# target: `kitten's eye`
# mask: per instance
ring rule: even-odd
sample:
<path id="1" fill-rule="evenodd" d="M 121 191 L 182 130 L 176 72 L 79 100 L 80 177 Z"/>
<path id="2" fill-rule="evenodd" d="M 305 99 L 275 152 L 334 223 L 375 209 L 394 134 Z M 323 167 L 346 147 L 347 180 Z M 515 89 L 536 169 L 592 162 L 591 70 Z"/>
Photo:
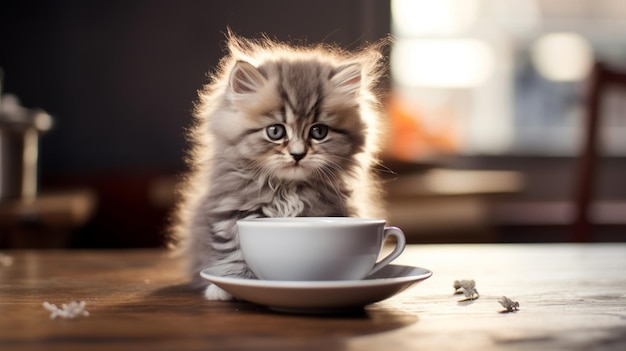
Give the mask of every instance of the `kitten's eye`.
<path id="1" fill-rule="evenodd" d="M 322 140 L 323 139 L 327 136 L 328 132 L 328 126 L 320 124 L 311 127 L 309 134 L 311 138 L 318 140 Z"/>
<path id="2" fill-rule="evenodd" d="M 280 124 L 275 124 L 267 127 L 266 130 L 267 135 L 270 139 L 274 141 L 282 139 L 285 135 L 286 131 L 284 126 Z"/>

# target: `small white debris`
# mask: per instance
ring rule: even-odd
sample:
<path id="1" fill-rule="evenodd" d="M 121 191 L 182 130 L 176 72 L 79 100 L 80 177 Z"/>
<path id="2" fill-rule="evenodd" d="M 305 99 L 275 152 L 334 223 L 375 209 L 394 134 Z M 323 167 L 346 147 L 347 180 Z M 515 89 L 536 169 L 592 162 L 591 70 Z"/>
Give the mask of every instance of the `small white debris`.
<path id="1" fill-rule="evenodd" d="M 498 301 L 505 309 L 505 310 L 501 312 L 511 312 L 518 311 L 519 309 L 519 303 L 516 301 L 514 301 L 509 298 L 505 296 L 502 296 Z"/>
<path id="2" fill-rule="evenodd" d="M 480 295 L 479 294 L 475 286 L 475 280 L 455 280 L 453 286 L 455 290 L 454 294 L 464 294 L 465 299 L 459 301 L 461 302 L 465 301 L 478 299 Z"/>
<path id="3" fill-rule="evenodd" d="M 47 310 L 51 312 L 50 318 L 55 319 L 59 317 L 67 319 L 72 319 L 80 316 L 89 317 L 89 312 L 85 310 L 86 303 L 83 301 L 73 301 L 67 304 L 62 304 L 61 308 L 57 307 L 57 306 L 46 301 L 43 303 L 43 307 Z"/>

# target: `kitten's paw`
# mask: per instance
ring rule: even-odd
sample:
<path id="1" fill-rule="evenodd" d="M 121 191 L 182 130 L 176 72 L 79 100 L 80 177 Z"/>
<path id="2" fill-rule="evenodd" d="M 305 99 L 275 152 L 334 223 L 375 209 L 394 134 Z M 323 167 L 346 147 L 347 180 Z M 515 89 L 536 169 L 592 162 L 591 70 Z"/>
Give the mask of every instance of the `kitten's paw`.
<path id="1" fill-rule="evenodd" d="M 210 284 L 206 289 L 204 295 L 206 299 L 214 301 L 226 301 L 233 300 L 233 296 L 227 292 L 213 284 Z"/>

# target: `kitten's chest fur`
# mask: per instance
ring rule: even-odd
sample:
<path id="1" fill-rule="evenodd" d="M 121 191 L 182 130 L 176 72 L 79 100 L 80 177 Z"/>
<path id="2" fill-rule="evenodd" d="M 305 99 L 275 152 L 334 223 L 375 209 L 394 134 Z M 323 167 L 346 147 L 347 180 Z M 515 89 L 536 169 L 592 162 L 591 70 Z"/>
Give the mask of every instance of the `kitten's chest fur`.
<path id="1" fill-rule="evenodd" d="M 265 188 L 272 196 L 265 197 L 272 200 L 265 202 L 258 203 L 263 216 L 272 217 L 317 216 L 348 216 L 352 214 L 346 202 L 347 194 L 342 195 L 341 191 L 335 191 L 333 187 L 328 188 L 328 184 L 324 185 L 320 184 L 286 184 L 276 188 Z"/>
<path id="2" fill-rule="evenodd" d="M 348 216 L 353 214 L 348 205 L 346 200 L 349 196 L 348 192 L 339 190 L 336 185 L 325 184 L 297 183 L 289 183 L 278 186 L 270 186 L 266 184 L 258 194 L 254 206 L 259 213 L 265 217 L 292 217 L 339 216 Z"/>
<path id="3" fill-rule="evenodd" d="M 272 199 L 269 203 L 261 204 L 261 212 L 268 217 L 290 217 L 301 216 L 305 208 L 305 203 L 297 191 L 297 187 L 290 186 L 277 189 L 273 194 Z"/>

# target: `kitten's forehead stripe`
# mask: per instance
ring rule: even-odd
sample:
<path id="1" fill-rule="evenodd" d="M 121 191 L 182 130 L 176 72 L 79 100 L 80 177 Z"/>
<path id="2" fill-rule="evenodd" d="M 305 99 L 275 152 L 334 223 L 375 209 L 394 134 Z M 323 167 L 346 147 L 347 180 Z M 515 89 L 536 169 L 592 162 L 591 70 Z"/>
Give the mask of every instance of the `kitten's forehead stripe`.
<path id="1" fill-rule="evenodd" d="M 291 108 L 296 115 L 304 117 L 309 115 L 314 109 L 321 95 L 320 92 L 320 77 L 322 68 L 318 65 L 313 65 L 309 62 L 280 62 L 278 66 L 279 80 L 281 96 L 284 100 Z"/>
<path id="2" fill-rule="evenodd" d="M 287 115 L 286 105 L 283 103 L 281 106 L 281 118 L 283 123 L 287 123 L 287 118 L 286 113 Z"/>
<path id="3" fill-rule="evenodd" d="M 317 92 L 317 97 L 315 102 L 311 110 L 312 115 L 313 113 L 312 119 L 313 123 L 317 123 L 319 119 L 319 117 L 321 110 L 320 110 L 323 98 L 323 88 L 320 81 L 319 83 L 318 81 Z"/>
<path id="4" fill-rule="evenodd" d="M 284 103 L 282 107 L 284 123 L 287 123 L 286 110 L 287 105 L 290 108 L 292 112 L 296 111 L 295 105 L 292 101 L 286 89 L 285 78 L 284 70 L 282 65 L 278 65 L 279 86 L 278 87 L 281 98 Z"/>
<path id="5" fill-rule="evenodd" d="M 285 123 L 288 124 L 294 124 L 296 121 L 296 115 L 294 112 L 293 108 L 290 106 L 288 106 L 285 110 Z"/>
<path id="6" fill-rule="evenodd" d="M 293 136 L 307 141 L 308 137 L 310 126 L 319 123 L 324 97 L 325 85 L 325 68 L 315 65 L 310 65 L 310 62 L 278 62 L 274 68 L 278 79 L 277 90 L 282 101 L 280 113 L 284 124 L 290 124 L 294 127 L 293 131 L 298 134 Z"/>
<path id="7" fill-rule="evenodd" d="M 296 110 L 293 103 L 291 102 L 287 93 L 281 87 L 281 97 L 284 102 L 283 107 L 282 105 L 283 115 L 283 122 L 286 123 L 288 122 L 288 117 L 286 116 L 290 115 L 289 111 L 292 115 Z"/>

